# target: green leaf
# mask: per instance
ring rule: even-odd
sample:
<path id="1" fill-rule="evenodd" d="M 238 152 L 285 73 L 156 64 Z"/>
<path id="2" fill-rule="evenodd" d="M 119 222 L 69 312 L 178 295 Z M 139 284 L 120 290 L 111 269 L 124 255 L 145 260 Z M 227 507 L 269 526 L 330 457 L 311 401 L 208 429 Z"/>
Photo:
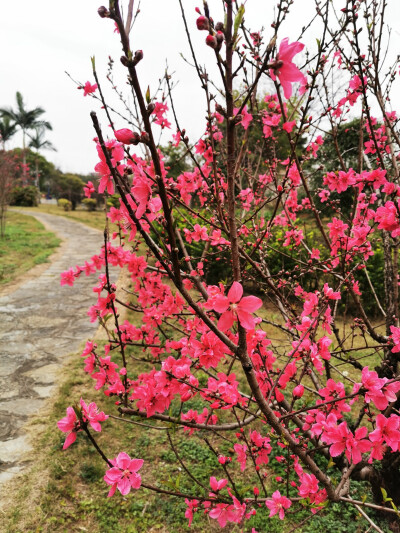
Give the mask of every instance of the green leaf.
<path id="1" fill-rule="evenodd" d="M 242 21 L 244 16 L 245 10 L 244 4 L 241 4 L 241 5 L 238 10 L 234 21 L 234 31 L 233 38 L 235 38 L 237 34 L 239 27 Z"/>
<path id="2" fill-rule="evenodd" d="M 147 104 L 150 104 L 151 100 L 150 95 L 150 88 L 148 85 L 148 88 L 147 88 L 145 96 Z"/>
<path id="3" fill-rule="evenodd" d="M 335 463 L 331 457 L 327 466 L 327 468 L 332 468 L 335 464 Z"/>
<path id="4" fill-rule="evenodd" d="M 397 512 L 398 512 L 398 508 L 397 507 L 392 500 L 393 499 L 389 499 L 389 500 L 391 504 L 393 509 Z"/>
<path id="5" fill-rule="evenodd" d="M 95 56 L 91 56 L 91 58 L 92 70 L 95 71 Z"/>
<path id="6" fill-rule="evenodd" d="M 385 489 L 381 487 L 381 490 L 384 501 L 387 501 L 387 493 Z"/>

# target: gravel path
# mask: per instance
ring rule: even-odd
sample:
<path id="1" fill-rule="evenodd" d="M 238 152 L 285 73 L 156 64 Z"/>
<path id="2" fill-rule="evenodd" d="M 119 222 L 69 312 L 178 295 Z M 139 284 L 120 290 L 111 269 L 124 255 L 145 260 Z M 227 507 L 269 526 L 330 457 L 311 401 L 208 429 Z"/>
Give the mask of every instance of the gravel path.
<path id="1" fill-rule="evenodd" d="M 101 232 L 60 216 L 45 214 L 29 213 L 62 239 L 63 243 L 52 259 L 48 268 L 38 276 L 22 283 L 5 296 L 0 297 L 0 486 L 24 467 L 23 456 L 30 449 L 28 436 L 24 431 L 24 423 L 41 408 L 52 392 L 58 372 L 66 355 L 77 350 L 84 340 L 94 335 L 98 325 L 91 323 L 85 311 L 96 301 L 91 287 L 95 284 L 96 277 L 82 275 L 74 287 L 60 286 L 60 273 L 77 264 L 81 265 L 93 255 L 100 252 L 103 237 Z"/>

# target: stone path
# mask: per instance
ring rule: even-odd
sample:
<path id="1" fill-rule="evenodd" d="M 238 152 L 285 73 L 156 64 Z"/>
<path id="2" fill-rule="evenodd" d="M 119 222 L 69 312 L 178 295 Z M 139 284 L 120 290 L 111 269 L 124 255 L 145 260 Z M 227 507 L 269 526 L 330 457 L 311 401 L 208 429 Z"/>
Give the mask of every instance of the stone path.
<path id="1" fill-rule="evenodd" d="M 6 296 L 0 297 L 0 486 L 23 468 L 23 455 L 30 449 L 28 439 L 23 427 L 25 422 L 40 409 L 53 390 L 57 374 L 67 354 L 77 350 L 84 340 L 96 333 L 97 325 L 91 323 L 85 311 L 95 302 L 92 288 L 97 278 L 81 276 L 74 287 L 60 286 L 60 273 L 77 264 L 81 265 L 93 255 L 100 252 L 103 237 L 101 232 L 65 218 L 47 214 L 30 213 L 64 241 L 48 268 L 37 277 L 25 282 Z"/>

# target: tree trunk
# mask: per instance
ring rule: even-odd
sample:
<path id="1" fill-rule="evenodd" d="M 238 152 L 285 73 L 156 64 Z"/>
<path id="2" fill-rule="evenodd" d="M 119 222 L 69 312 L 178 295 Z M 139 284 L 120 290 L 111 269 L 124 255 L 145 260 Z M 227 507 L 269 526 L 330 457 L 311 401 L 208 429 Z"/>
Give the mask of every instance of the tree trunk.
<path id="1" fill-rule="evenodd" d="M 394 265 L 392 255 L 393 244 L 389 232 L 383 230 L 384 268 L 384 280 L 385 298 L 386 320 L 386 336 L 392 335 L 390 327 L 397 324 L 397 315 L 398 303 L 396 299 L 398 293 L 397 282 L 397 265 Z M 398 359 L 397 354 L 392 353 L 389 346 L 385 350 L 385 358 L 379 370 L 380 376 L 392 379 L 398 375 Z"/>
<path id="2" fill-rule="evenodd" d="M 27 184 L 26 169 L 26 145 L 25 134 L 25 130 L 23 130 L 23 150 L 22 154 L 23 158 L 23 174 L 22 181 L 24 186 L 28 185 Z"/>

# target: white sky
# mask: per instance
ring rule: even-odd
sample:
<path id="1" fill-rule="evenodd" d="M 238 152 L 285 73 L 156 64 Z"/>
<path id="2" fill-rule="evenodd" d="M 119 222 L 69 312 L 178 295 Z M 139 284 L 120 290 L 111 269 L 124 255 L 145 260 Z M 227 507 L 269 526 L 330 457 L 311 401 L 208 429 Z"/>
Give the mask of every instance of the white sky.
<path id="1" fill-rule="evenodd" d="M 28 109 L 39 106 L 47 110 L 44 118 L 52 123 L 53 131 L 48 133 L 48 137 L 58 151 L 42 153 L 64 172 L 90 173 L 97 161 L 93 140 L 94 135 L 89 114 L 92 109 L 97 110 L 103 126 L 106 122 L 100 111 L 99 104 L 78 90 L 64 72 L 67 71 L 80 82 L 92 81 L 90 57 L 94 55 L 99 76 L 105 89 L 109 87 L 104 80 L 109 54 L 115 61 L 115 70 L 122 74 L 127 71 L 120 64 L 121 48 L 118 35 L 113 33 L 113 22 L 96 15 L 102 0 L 70 0 L 66 2 L 59 0 L 17 0 L 4 2 L 0 22 L 0 106 L 15 106 L 15 91 L 21 91 Z M 201 135 L 204 128 L 204 101 L 194 70 L 187 66 L 179 54 L 191 59 L 177 0 L 141 0 L 141 14 L 131 34 L 132 50 L 143 49 L 144 57 L 138 68 L 142 86 L 155 89 L 168 61 L 170 71 L 175 71 L 179 83 L 175 92 L 175 102 L 182 127 L 186 127 L 192 139 Z M 301 28 L 314 14 L 314 0 L 295 0 L 287 22 L 280 32 L 280 38 L 289 37 L 290 41 L 295 40 Z M 195 24 L 197 16 L 194 10 L 196 5 L 202 6 L 201 0 L 183 0 L 189 25 L 200 61 L 212 72 L 214 68 L 213 51 L 204 45 L 206 33 L 197 31 Z M 246 24 L 256 31 L 263 26 L 271 33 L 272 11 L 278 0 L 248 0 L 246 6 Z M 400 0 L 389 0 L 387 21 L 400 21 Z M 221 0 L 208 0 L 214 21 L 222 19 Z M 399 32 L 393 32 L 392 49 L 399 53 Z M 316 46 L 314 32 L 303 41 L 307 45 Z M 8 148 L 22 145 L 18 134 Z M 335 6 L 345 6 L 345 0 L 335 0 Z M 116 128 L 127 126 L 121 120 L 116 122 Z M 166 133 L 165 142 L 171 139 L 171 133 Z M 110 103 L 115 102 L 115 97 L 111 96 Z"/>

